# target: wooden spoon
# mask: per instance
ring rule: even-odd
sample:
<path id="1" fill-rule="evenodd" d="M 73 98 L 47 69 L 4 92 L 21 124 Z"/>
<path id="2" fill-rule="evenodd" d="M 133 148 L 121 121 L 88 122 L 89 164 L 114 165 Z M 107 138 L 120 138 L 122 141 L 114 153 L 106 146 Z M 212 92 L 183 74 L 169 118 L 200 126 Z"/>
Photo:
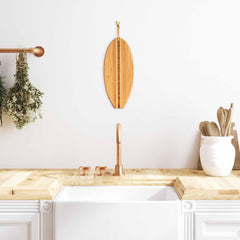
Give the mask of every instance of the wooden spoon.
<path id="1" fill-rule="evenodd" d="M 203 136 L 220 136 L 220 132 L 218 127 L 216 123 L 214 122 L 213 122 L 204 121 L 200 123 L 199 128 Z"/>
<path id="2" fill-rule="evenodd" d="M 199 129 L 202 135 L 205 136 L 209 136 L 208 133 L 208 121 L 202 121 L 201 123 L 200 121 L 199 128 Z"/>
<path id="3" fill-rule="evenodd" d="M 214 122 L 210 122 L 209 125 L 209 130 L 208 130 L 210 134 L 210 136 L 220 136 L 220 131 L 218 125 Z"/>
<path id="4" fill-rule="evenodd" d="M 226 122 L 225 117 L 225 111 L 223 107 L 219 107 L 217 111 L 217 116 L 221 132 L 221 136 L 224 136 L 225 130 L 225 120 Z"/>
<path id="5" fill-rule="evenodd" d="M 225 117 L 225 129 L 226 127 L 226 122 L 229 110 L 228 109 L 224 109 Z"/>

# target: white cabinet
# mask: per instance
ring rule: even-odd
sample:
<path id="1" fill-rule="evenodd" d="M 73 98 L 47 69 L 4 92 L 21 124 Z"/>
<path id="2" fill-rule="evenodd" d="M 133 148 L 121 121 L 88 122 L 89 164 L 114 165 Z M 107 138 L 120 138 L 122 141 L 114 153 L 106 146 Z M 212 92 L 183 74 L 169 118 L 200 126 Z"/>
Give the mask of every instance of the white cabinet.
<path id="1" fill-rule="evenodd" d="M 9 240 L 38 240 L 40 239 L 39 228 L 39 213 L 0 213 L 0 239 Z"/>
<path id="2" fill-rule="evenodd" d="M 197 212 L 196 214 L 195 212 L 195 221 L 194 225 L 195 231 L 195 239 L 198 240 L 221 240 L 219 239 L 226 240 L 224 239 L 233 240 L 239 240 L 240 238 L 240 213 L 201 213 Z"/>
<path id="3" fill-rule="evenodd" d="M 240 240 L 240 201 L 228 200 L 220 200 L 192 201 L 188 201 L 184 200 L 186 201 L 182 201 L 182 240 Z"/>
<path id="4" fill-rule="evenodd" d="M 0 240 L 52 240 L 52 201 L 39 201 L 31 200 L 27 201 L 21 200 L 17 201 L 13 200 L 6 201 L 0 200 Z"/>
<path id="5" fill-rule="evenodd" d="M 240 240 L 240 201 L 230 200 L 204 201 L 196 200 L 183 200 L 181 208 L 181 240 Z M 0 200 L 0 240 L 53 240 L 53 206 L 52 201 L 36 200 L 27 201 L 23 200 L 19 201 L 12 200 L 6 201 Z"/>

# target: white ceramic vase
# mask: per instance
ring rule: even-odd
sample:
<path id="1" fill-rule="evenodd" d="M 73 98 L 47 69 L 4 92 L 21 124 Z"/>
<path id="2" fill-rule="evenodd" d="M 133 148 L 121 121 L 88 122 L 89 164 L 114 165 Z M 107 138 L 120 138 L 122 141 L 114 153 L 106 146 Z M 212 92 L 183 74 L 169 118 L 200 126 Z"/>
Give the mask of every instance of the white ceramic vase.
<path id="1" fill-rule="evenodd" d="M 203 169 L 206 174 L 212 176 L 228 176 L 231 172 L 234 164 L 235 158 L 235 149 L 231 142 L 233 136 L 221 137 L 203 136 L 203 143 L 200 149 L 200 158 L 202 166 Z"/>

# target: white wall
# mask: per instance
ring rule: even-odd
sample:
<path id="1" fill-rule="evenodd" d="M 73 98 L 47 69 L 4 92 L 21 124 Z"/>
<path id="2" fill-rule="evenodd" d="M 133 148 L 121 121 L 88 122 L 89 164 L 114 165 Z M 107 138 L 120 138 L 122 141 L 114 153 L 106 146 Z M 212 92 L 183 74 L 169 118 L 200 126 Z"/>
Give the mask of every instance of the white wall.
<path id="1" fill-rule="evenodd" d="M 27 126 L 20 131 L 15 128 L 8 117 L 4 116 L 4 125 L 0 130 L 0 168 L 75 168 L 80 165 L 106 165 L 113 168 L 115 161 L 115 123 L 122 122 L 123 142 L 123 165 L 128 168 L 192 168 L 197 166 L 198 152 L 198 123 L 203 120 L 216 120 L 216 110 L 221 105 L 228 107 L 231 101 L 236 102 L 236 120 L 239 120 L 240 103 L 240 0 L 170 0 L 166 1 L 160 0 L 100 0 L 44 0 L 40 1 L 26 0 L 0 0 L 0 47 L 30 47 L 42 45 L 47 52 L 41 59 L 29 55 L 30 77 L 32 83 L 44 92 L 43 119 Z M 110 41 L 116 37 L 115 20 L 120 20 L 120 35 L 128 42 L 133 54 L 135 73 L 132 93 L 124 110 L 113 109 L 105 91 L 103 75 L 103 65 L 105 52 Z M 15 54 L 1 54 L 0 74 L 6 76 L 5 82 L 12 87 L 15 70 Z"/>

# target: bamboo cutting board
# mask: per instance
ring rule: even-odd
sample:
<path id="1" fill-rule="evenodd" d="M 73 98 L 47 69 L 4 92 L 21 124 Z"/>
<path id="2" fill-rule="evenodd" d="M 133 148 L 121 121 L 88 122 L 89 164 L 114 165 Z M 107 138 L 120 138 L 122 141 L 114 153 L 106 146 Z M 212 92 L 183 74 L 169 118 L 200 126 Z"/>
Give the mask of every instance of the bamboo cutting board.
<path id="1" fill-rule="evenodd" d="M 127 102 L 130 95 L 133 83 L 134 72 L 134 68 L 132 55 L 131 50 L 126 41 L 119 37 L 119 22 L 117 22 L 118 32 L 118 37 L 113 40 L 108 47 L 106 52 L 104 64 L 104 71 L 105 87 L 109 98 L 114 108 L 124 108 Z"/>
<path id="2" fill-rule="evenodd" d="M 225 177 L 196 176 L 181 176 L 177 177 L 174 183 L 174 187 L 180 196 L 182 200 L 240 200 L 240 180 L 233 172 L 229 176 Z"/>

